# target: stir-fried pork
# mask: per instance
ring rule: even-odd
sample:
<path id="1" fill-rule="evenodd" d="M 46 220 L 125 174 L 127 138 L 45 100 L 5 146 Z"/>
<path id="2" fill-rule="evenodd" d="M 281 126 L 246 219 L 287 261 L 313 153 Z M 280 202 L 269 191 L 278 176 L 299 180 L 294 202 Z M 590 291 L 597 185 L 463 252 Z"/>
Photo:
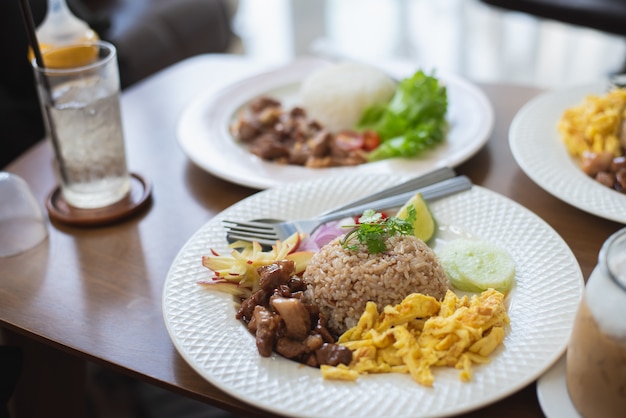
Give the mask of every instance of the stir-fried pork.
<path id="1" fill-rule="evenodd" d="M 352 133 L 352 140 L 345 142 L 346 136 L 341 134 L 334 134 L 326 130 L 316 121 L 308 118 L 305 110 L 300 107 L 294 107 L 289 110 L 284 110 L 281 103 L 273 98 L 265 97 L 259 97 L 251 102 L 248 107 L 242 110 L 231 127 L 232 134 L 249 148 L 250 152 L 263 159 L 285 164 L 300 165 L 310 167 L 323 167 L 357 165 L 367 162 L 365 144 L 360 134 Z"/>
<path id="2" fill-rule="evenodd" d="M 604 185 L 622 193 L 626 193 L 626 157 L 622 156 L 614 157 L 612 153 L 606 152 L 601 152 L 597 153 L 591 152 L 586 152 L 582 154 L 581 167 L 585 173 Z"/>
<path id="3" fill-rule="evenodd" d="M 349 364 L 352 358 L 352 351 L 334 343 L 335 339 L 326 327 L 326 319 L 319 311 L 316 306 L 303 302 L 302 293 L 307 287 L 297 276 L 293 276 L 295 265 L 290 261 L 282 261 L 259 268 L 261 288 L 242 302 L 236 316 L 246 322 L 250 331 L 255 335 L 257 349 L 262 356 L 270 356 L 273 351 L 283 356 L 317 368 L 322 364 Z"/>

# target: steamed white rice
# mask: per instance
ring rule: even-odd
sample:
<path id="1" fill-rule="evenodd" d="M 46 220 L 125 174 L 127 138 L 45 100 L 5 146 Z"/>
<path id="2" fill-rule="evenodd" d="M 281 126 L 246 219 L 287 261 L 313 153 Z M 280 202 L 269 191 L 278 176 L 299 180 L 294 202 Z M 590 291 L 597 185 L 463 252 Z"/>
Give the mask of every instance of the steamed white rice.
<path id="1" fill-rule="evenodd" d="M 365 109 L 371 105 L 388 102 L 395 93 L 396 83 L 382 71 L 376 68 L 362 64 L 354 63 L 342 63 L 326 67 L 311 74 L 302 84 L 300 93 L 303 105 L 309 116 L 318 121 L 329 130 L 334 132 L 353 129 L 361 117 Z"/>

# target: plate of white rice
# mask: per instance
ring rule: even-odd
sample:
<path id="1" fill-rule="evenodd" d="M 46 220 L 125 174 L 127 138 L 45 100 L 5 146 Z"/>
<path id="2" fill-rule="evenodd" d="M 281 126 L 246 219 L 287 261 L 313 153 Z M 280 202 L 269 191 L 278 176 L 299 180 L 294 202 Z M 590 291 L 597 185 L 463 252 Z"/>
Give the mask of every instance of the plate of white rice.
<path id="1" fill-rule="evenodd" d="M 297 417 L 383 417 L 437 417 L 465 413 L 505 398 L 533 382 L 554 364 L 565 351 L 584 286 L 582 274 L 574 255 L 560 236 L 542 219 L 516 202 L 480 186 L 430 203 L 430 207 L 439 227 L 433 249 L 452 235 L 485 240 L 505 249 L 516 263 L 515 285 L 505 300 L 511 322 L 502 346 L 492 354 L 490 363 L 472 366 L 473 380 L 463 383 L 459 377 L 459 371 L 451 368 L 434 368 L 434 387 L 422 387 L 407 374 L 362 375 L 354 382 L 324 380 L 320 370 L 274 355 L 266 357 L 259 356 L 254 337 L 235 316 L 237 307 L 232 296 L 197 284 L 211 277 L 212 272 L 202 266 L 202 257 L 213 249 L 221 253 L 229 254 L 222 219 L 245 220 L 259 218 L 295 219 L 312 216 L 372 192 L 402 182 L 407 176 L 365 174 L 287 184 L 257 193 L 237 203 L 211 219 L 192 236 L 174 259 L 165 281 L 163 292 L 163 316 L 172 342 L 185 361 L 210 383 L 242 401 L 276 414 Z"/>
<path id="2" fill-rule="evenodd" d="M 303 104 L 303 85 L 316 72 L 333 64 L 328 61 L 314 58 L 300 58 L 286 65 L 248 77 L 225 87 L 217 92 L 213 90 L 200 93 L 184 110 L 179 121 L 177 132 L 178 142 L 188 158 L 205 171 L 231 182 L 253 188 L 264 189 L 291 183 L 321 178 L 330 178 L 353 173 L 406 174 L 418 175 L 439 167 L 455 167 L 464 162 L 480 150 L 489 138 L 493 130 L 494 116 L 492 105 L 482 90 L 473 84 L 459 77 L 448 74 L 433 73 L 447 87 L 448 107 L 446 118 L 449 125 L 449 131 L 443 143 L 414 158 L 394 158 L 348 167 L 310 168 L 301 166 L 280 164 L 264 160 L 253 154 L 232 136 L 229 128 L 240 109 L 259 96 L 271 96 L 281 101 L 285 108 Z M 342 78 L 341 89 L 335 85 L 323 94 L 308 93 L 307 101 L 328 116 L 342 115 L 336 119 L 343 122 L 354 119 L 357 110 L 364 108 L 367 98 L 359 98 L 354 108 L 346 106 L 339 93 L 355 89 L 348 84 L 360 82 L 357 77 L 353 80 Z M 384 70 L 396 79 L 410 76 L 420 68 L 410 65 L 395 66 Z M 369 92 L 369 98 L 379 96 L 386 87 L 382 86 Z"/>

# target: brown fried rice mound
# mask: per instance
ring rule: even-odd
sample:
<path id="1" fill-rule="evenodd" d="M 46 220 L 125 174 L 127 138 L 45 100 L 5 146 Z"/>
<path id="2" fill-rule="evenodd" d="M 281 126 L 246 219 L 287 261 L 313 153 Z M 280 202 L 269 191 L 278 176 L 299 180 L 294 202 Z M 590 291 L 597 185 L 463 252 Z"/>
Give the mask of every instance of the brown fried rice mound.
<path id="1" fill-rule="evenodd" d="M 387 251 L 377 254 L 369 254 L 364 245 L 357 251 L 341 247 L 341 236 L 326 245 L 310 260 L 302 278 L 307 285 L 304 298 L 316 305 L 328 319 L 328 328 L 337 335 L 356 325 L 368 301 L 375 301 L 380 311 L 384 306 L 398 304 L 409 294 L 419 292 L 441 300 L 451 285 L 434 251 L 422 241 L 413 236 L 395 236 L 387 239 Z"/>

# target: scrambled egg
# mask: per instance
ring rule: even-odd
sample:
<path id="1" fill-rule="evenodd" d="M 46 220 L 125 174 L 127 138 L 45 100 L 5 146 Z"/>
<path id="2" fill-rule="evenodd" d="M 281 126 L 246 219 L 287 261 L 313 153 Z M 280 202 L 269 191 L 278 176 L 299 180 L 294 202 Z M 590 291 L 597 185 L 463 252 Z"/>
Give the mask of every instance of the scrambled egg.
<path id="1" fill-rule="evenodd" d="M 571 156 L 580 158 L 586 152 L 598 153 L 603 152 L 609 152 L 617 157 L 622 155 L 622 151 L 619 138 L 622 120 L 626 115 L 626 89 L 615 89 L 603 96 L 591 95 L 587 97 L 583 103 L 565 110 L 558 124 L 558 129 Z"/>
<path id="2" fill-rule="evenodd" d="M 504 341 L 504 328 L 510 321 L 503 301 L 504 295 L 496 290 L 490 289 L 476 296 L 459 298 L 449 290 L 442 302 L 422 294 L 410 294 L 397 306 L 386 306 L 379 316 L 375 303 L 369 302 L 357 325 L 344 333 L 337 342 L 353 350 L 353 359 L 350 365 L 326 366 L 320 368 L 325 379 L 356 380 L 360 374 L 397 372 L 410 374 L 415 381 L 426 386 L 432 386 L 435 381 L 430 366 L 445 366 L 460 369 L 460 380 L 471 381 L 471 364 L 476 363 L 488 363 L 490 354 Z"/>

